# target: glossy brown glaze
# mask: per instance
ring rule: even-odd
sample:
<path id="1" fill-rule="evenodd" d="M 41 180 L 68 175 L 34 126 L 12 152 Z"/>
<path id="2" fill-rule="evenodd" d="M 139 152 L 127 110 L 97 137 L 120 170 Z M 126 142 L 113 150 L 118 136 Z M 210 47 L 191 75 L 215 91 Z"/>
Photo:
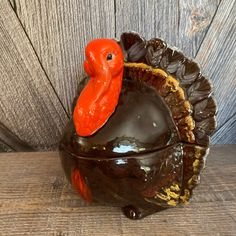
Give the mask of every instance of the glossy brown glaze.
<path id="1" fill-rule="evenodd" d="M 178 142 L 178 134 L 169 110 L 161 97 L 156 91 L 155 89 L 142 82 L 133 80 L 125 80 L 124 78 L 122 89 L 116 110 L 104 126 L 97 132 L 93 135 L 88 137 L 81 137 L 76 134 L 73 123 L 71 122 L 63 138 L 61 143 L 68 151 L 80 156 L 91 156 L 97 158 L 105 157 L 107 158 L 116 156 L 129 155 L 148 152 L 160 149 Z"/>
<path id="2" fill-rule="evenodd" d="M 170 111 L 162 98 L 153 87 L 143 82 L 136 80 L 124 80 L 117 108 L 115 112 L 104 126 L 92 136 L 88 137 L 81 137 L 76 134 L 74 127 L 73 122 L 70 123 L 60 144 L 60 153 L 62 164 L 68 179 L 75 187 L 84 199 L 104 204 L 108 204 L 121 206 L 125 215 L 132 219 L 138 219 L 155 212 L 177 204 L 178 203 L 183 175 L 183 151 L 182 144 L 177 144 L 179 140 L 178 133 L 171 115 Z M 86 186 L 87 190 L 83 187 L 84 191 L 91 193 L 92 198 L 86 198 L 81 189 L 77 188 L 72 176 L 76 170 L 83 179 L 77 186 Z M 176 193 L 178 197 L 173 200 L 169 195 L 164 199 L 160 196 L 168 194 L 164 191 L 172 186 L 178 186 Z M 84 80 L 80 87 L 80 92 L 86 83 Z"/>
<path id="3" fill-rule="evenodd" d="M 179 195 L 183 176 L 183 152 L 182 145 L 180 144 L 168 147 L 163 150 L 155 151 L 132 156 L 104 159 L 93 157 L 94 158 L 76 156 L 72 153 L 69 153 L 61 144 L 60 151 L 62 165 L 69 181 L 71 181 L 71 176 L 74 170 L 79 170 L 80 174 L 83 176 L 92 195 L 92 201 L 110 205 L 122 207 L 128 217 L 133 218 L 141 218 L 150 213 L 173 206 L 171 203 L 175 201 L 174 205 L 178 204 L 178 198 L 172 198 L 167 195 L 166 189 L 168 189 L 172 186 L 178 186 L 175 192 L 177 196 Z M 163 199 L 162 196 L 167 196 L 167 199 Z"/>

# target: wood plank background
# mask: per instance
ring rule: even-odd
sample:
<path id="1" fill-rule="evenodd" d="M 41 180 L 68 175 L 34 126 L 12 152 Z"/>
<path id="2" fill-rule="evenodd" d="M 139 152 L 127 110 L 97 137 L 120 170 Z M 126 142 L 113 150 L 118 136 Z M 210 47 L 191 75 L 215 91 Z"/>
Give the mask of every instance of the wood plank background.
<path id="1" fill-rule="evenodd" d="M 50 235 L 58 236 L 71 235 L 89 235 L 112 236 L 121 235 L 125 236 L 140 235 L 149 236 L 160 235 L 186 236 L 193 235 L 206 236 L 235 235 L 236 231 L 236 184 L 235 180 L 236 172 L 236 145 L 225 145 L 223 146 L 213 147 L 208 158 L 207 167 L 203 173 L 201 179 L 201 183 L 196 189 L 192 200 L 189 205 L 174 208 L 160 212 L 138 221 L 133 221 L 128 219 L 123 216 L 119 208 L 94 205 L 87 206 L 78 196 L 68 183 L 61 168 L 58 153 L 54 152 L 28 153 L 20 153 L 0 154 L 0 235 L 29 235 L 33 236 Z"/>
<path id="2" fill-rule="evenodd" d="M 30 1 L 22 0 L 0 0 L 0 9 L 0 122 L 12 132 L 15 136 L 39 151 L 45 148 L 54 149 L 71 114 L 71 104 L 76 93 L 77 85 L 84 74 L 82 66 L 84 55 L 83 51 L 87 42 L 93 38 L 104 37 L 118 37 L 124 31 L 133 30 L 138 32 L 147 38 L 158 37 L 165 39 L 170 45 L 174 45 L 181 49 L 185 54 L 196 59 L 201 65 L 204 73 L 211 79 L 215 87 L 215 96 L 218 103 L 218 129 L 212 139 L 213 144 L 236 143 L 236 26 L 236 0 L 116 0 L 112 1 L 106 0 L 84 0 L 80 1 L 74 0 L 62 1 L 34 0 Z M 0 144 L 5 137 L 0 128 Z"/>

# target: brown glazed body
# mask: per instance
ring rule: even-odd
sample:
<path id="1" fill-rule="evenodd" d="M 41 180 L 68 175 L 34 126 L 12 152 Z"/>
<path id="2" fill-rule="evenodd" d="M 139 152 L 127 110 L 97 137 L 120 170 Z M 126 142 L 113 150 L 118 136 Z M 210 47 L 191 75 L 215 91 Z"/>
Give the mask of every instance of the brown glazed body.
<path id="1" fill-rule="evenodd" d="M 158 39 L 147 41 L 134 33 L 124 33 L 121 37 L 121 45 L 124 50 L 127 62 L 120 96 L 117 108 L 107 122 L 100 130 L 90 137 L 81 137 L 77 135 L 72 121 L 70 122 L 60 143 L 60 155 L 63 168 L 69 181 L 73 183 L 72 179 L 73 171 L 78 170 L 89 193 L 87 200 L 108 205 L 120 206 L 126 216 L 132 219 L 138 219 L 158 211 L 184 203 L 188 202 L 192 194 L 192 191 L 199 182 L 199 176 L 205 162 L 205 158 L 208 153 L 209 137 L 215 129 L 216 124 L 215 120 L 216 106 L 211 96 L 212 88 L 209 82 L 201 74 L 197 64 L 184 57 L 182 53 L 169 49 L 164 42 Z M 79 86 L 79 94 L 87 82 L 86 78 Z M 164 71 L 163 72 L 155 71 L 155 67 Z"/>
<path id="2" fill-rule="evenodd" d="M 92 159 L 75 156 L 61 149 L 61 161 L 67 177 L 70 182 L 71 180 L 71 174 L 73 169 L 79 169 L 80 173 L 83 175 L 92 194 L 92 201 L 101 203 L 107 205 L 118 206 L 122 207 L 126 216 L 133 219 L 140 218 L 152 213 L 171 206 L 164 200 L 157 198 L 155 200 L 155 192 L 161 193 L 162 189 L 172 187 L 173 182 L 181 184 L 183 175 L 183 163 L 182 148 L 180 144 L 178 144 L 166 149 L 165 151 L 156 151 L 149 153 L 133 156 L 111 158 L 107 159 L 93 158 Z M 176 191 L 177 195 L 180 191 Z M 171 199 L 175 201 L 175 198 Z"/>

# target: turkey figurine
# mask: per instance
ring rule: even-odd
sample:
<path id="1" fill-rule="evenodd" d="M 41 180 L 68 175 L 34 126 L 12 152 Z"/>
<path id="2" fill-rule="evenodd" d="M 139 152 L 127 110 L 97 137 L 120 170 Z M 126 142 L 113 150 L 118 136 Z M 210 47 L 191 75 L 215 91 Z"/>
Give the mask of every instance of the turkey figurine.
<path id="1" fill-rule="evenodd" d="M 79 93 L 73 111 L 73 116 L 60 143 L 60 154 L 62 165 L 68 179 L 85 201 L 121 207 L 125 215 L 131 219 L 139 219 L 156 212 L 188 202 L 192 195 L 192 191 L 200 181 L 200 173 L 204 166 L 206 157 L 209 151 L 209 138 L 216 128 L 216 104 L 212 96 L 212 84 L 201 74 L 198 64 L 186 57 L 178 50 L 170 47 L 162 40 L 157 38 L 146 40 L 134 32 L 128 32 L 121 35 L 120 41 L 109 39 L 95 39 L 86 46 L 84 68 L 88 76 L 79 85 Z"/>

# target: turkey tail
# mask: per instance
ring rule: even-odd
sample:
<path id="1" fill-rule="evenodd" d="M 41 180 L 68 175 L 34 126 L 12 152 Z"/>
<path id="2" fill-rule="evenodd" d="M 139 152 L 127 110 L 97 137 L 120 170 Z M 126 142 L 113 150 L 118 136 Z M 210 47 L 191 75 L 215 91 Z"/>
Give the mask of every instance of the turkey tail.
<path id="1" fill-rule="evenodd" d="M 180 198 L 180 202 L 186 202 L 191 198 L 192 191 L 199 182 L 200 176 L 200 172 L 205 165 L 205 161 L 209 148 L 209 136 L 213 134 L 216 128 L 216 121 L 215 116 L 217 111 L 216 107 L 216 103 L 212 96 L 213 90 L 211 82 L 205 77 L 201 73 L 199 65 L 191 59 L 185 57 L 182 52 L 174 48 L 169 47 L 163 40 L 156 38 L 147 41 L 134 32 L 128 32 L 121 35 L 121 44 L 127 55 L 125 66 L 125 76 L 129 79 L 137 79 L 142 80 L 156 88 L 157 92 L 163 97 L 171 112 L 176 125 L 179 131 L 180 140 L 183 146 L 183 177 L 181 194 Z"/>

